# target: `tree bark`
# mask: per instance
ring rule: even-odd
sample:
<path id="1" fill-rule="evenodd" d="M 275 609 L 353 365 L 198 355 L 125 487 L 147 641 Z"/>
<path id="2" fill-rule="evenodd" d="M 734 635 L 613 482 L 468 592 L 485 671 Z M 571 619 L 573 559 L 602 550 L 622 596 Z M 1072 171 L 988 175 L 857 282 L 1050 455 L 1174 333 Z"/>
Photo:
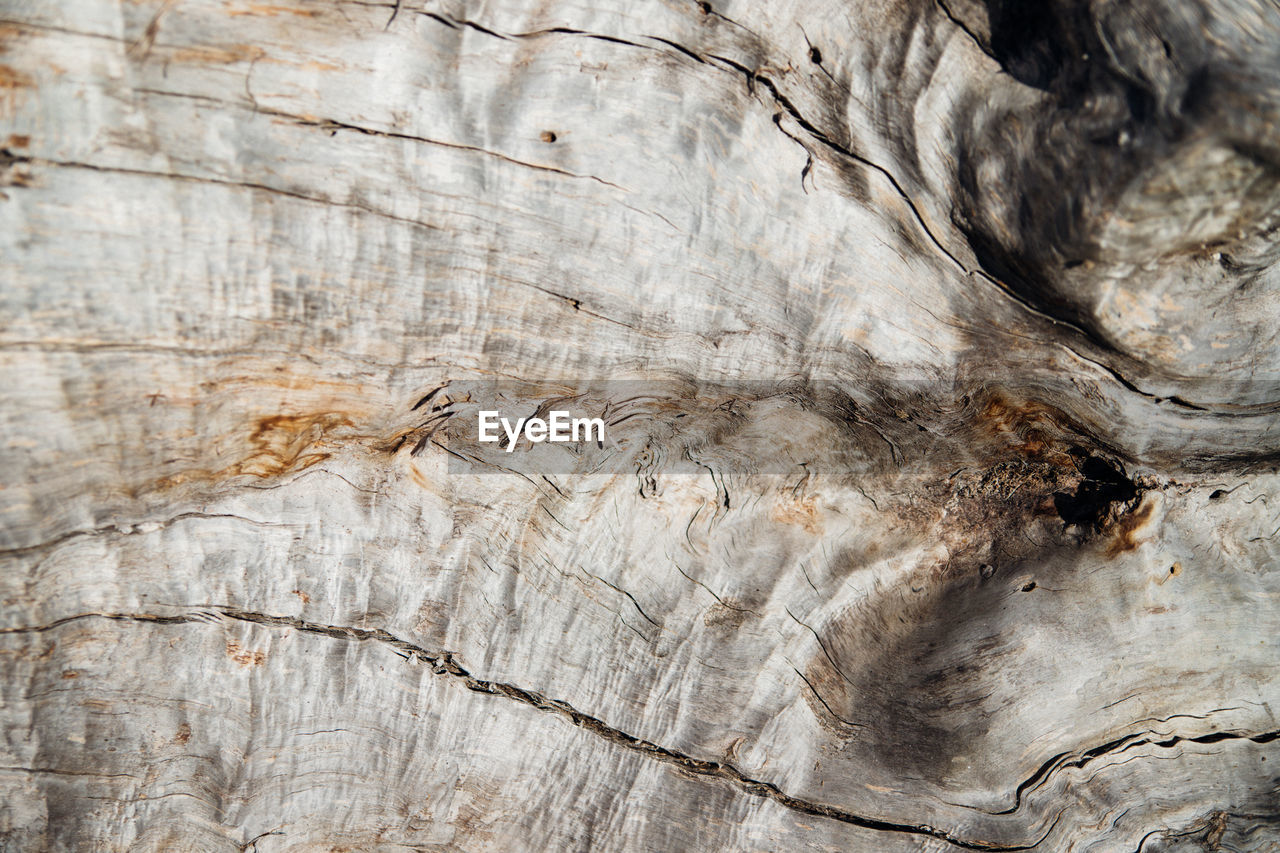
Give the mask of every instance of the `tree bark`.
<path id="1" fill-rule="evenodd" d="M 1261 0 L 1136 0 L 1126 3 L 899 0 L 841 3 L 252 0 L 0 1 L 0 358 L 4 365 L 0 508 L 0 837 L 6 850 L 250 851 L 563 850 L 1125 851 L 1280 850 L 1277 516 L 1280 402 L 1280 7 Z M 475 419 L 489 405 L 523 416 L 568 402 L 607 421 L 610 440 L 574 450 L 480 444 Z"/>

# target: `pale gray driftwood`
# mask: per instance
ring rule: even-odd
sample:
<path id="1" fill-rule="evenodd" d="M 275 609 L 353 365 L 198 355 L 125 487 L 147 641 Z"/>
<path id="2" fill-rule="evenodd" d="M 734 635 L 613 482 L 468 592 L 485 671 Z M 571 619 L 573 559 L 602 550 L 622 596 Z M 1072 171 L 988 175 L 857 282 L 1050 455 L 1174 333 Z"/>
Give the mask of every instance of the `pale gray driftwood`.
<path id="1" fill-rule="evenodd" d="M 870 0 L 863 2 L 320 0 L 0 0 L 0 357 L 3 361 L 0 515 L 0 837 L 6 850 L 267 851 L 533 850 L 1163 851 L 1280 849 L 1277 646 L 1280 631 L 1277 202 L 1280 197 L 1280 8 L 1270 0 Z M 534 406 L 593 382 L 597 399 L 629 414 L 602 463 L 566 456 L 542 473 L 469 466 L 466 421 L 492 379 Z M 627 403 L 614 379 L 652 389 Z"/>

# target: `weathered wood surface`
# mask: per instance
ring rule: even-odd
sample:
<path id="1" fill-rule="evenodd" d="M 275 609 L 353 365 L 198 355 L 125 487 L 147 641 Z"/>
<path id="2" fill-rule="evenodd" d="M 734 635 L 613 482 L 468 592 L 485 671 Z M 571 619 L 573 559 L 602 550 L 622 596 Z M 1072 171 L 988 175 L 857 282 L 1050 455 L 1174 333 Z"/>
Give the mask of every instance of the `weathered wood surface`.
<path id="1" fill-rule="evenodd" d="M 1280 849 L 1277 517 L 1280 137 L 1280 7 L 1262 0 L 1028 4 L 977 0 L 784 3 L 250 0 L 0 1 L 0 358 L 3 362 L 0 516 L 0 837 L 10 850 L 829 850 L 1260 851 Z M 438 440 L 416 455 L 425 392 L 488 379 L 677 381 L 687 391 L 627 421 L 614 473 L 556 470 L 544 478 L 461 470 Z"/>

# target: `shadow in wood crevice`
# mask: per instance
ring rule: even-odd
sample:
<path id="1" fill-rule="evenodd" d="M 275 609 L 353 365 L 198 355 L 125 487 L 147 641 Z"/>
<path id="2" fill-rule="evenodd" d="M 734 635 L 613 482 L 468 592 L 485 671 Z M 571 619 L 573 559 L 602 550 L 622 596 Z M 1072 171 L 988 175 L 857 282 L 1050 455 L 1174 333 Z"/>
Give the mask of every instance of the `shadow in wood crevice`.
<path id="1" fill-rule="evenodd" d="M 1124 4 L 1083 4 L 1057 0 L 1041 4 L 986 0 L 992 52 L 1009 76 L 966 94 L 956 154 L 954 218 L 983 269 L 1031 306 L 1082 331 L 1095 346 L 1131 357 L 1156 372 L 1195 376 L 1237 363 L 1246 344 L 1230 345 L 1227 316 L 1189 321 L 1195 308 L 1220 310 L 1243 285 L 1269 292 L 1280 285 L 1268 272 L 1280 257 L 1280 147 L 1274 132 L 1280 110 L 1280 8 L 1231 0 L 1147 0 Z M 1265 339 L 1276 330 L 1274 321 L 1242 312 L 1232 329 L 1244 322 Z M 1174 347 L 1180 335 L 1198 345 Z M 1215 332 L 1217 347 L 1198 340 Z"/>
<path id="2" fill-rule="evenodd" d="M 1054 506 L 1065 524 L 1085 527 L 1098 532 L 1134 507 L 1143 490 L 1127 476 L 1120 465 L 1101 456 L 1091 454 L 1080 448 L 1073 448 L 1073 455 L 1078 461 L 1078 469 L 1082 478 L 1074 493 L 1058 492 L 1054 494 Z"/>

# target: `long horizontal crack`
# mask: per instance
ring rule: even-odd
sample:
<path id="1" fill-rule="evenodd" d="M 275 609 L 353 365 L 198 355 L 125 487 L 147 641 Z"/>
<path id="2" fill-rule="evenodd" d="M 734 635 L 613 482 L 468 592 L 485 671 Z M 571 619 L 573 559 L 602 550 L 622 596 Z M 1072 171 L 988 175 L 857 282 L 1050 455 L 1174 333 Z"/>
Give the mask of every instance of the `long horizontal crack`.
<path id="1" fill-rule="evenodd" d="M 1026 310 L 1054 325 L 1069 329 L 1096 344 L 1096 336 L 1082 326 L 1044 312 L 1003 282 L 981 269 L 971 269 L 946 247 L 929 225 L 918 205 L 893 173 L 886 167 L 840 143 L 804 116 L 771 78 L 730 58 L 715 54 L 704 54 L 670 39 L 658 36 L 643 36 L 696 62 L 714 67 L 718 64 L 743 76 L 751 88 L 757 82 L 768 90 L 772 99 L 808 134 L 821 145 L 870 169 L 883 176 L 910 211 L 914 219 L 929 242 L 957 268 L 968 277 L 981 279 Z M 660 49 L 637 41 L 564 27 L 558 27 L 518 33 L 502 33 L 468 20 L 430 12 L 417 12 L 453 29 L 468 28 L 502 40 L 534 38 L 552 35 L 573 35 L 646 50 Z M 806 164 L 806 175 L 812 164 Z"/>
<path id="2" fill-rule="evenodd" d="M 133 523 L 122 523 L 66 532 L 46 541 L 23 546 L 0 549 L 0 559 L 10 559 L 48 551 L 74 540 L 109 535 L 125 536 L 158 531 L 185 520 L 194 519 L 227 519 L 263 527 L 283 526 L 275 523 L 261 521 L 229 513 L 208 513 L 193 511 L 187 511 L 159 521 L 141 521 Z"/>
<path id="3" fill-rule="evenodd" d="M 262 115 L 286 120 L 299 126 L 333 132 L 341 130 L 373 137 L 400 140 L 460 151 L 476 153 L 522 167 L 576 179 L 589 180 L 625 192 L 630 192 L 626 188 L 594 175 L 579 173 L 553 166 L 518 159 L 503 153 L 478 146 L 378 128 L 327 118 L 311 118 L 259 105 L 243 107 Z M 223 107 L 242 106 L 233 102 L 208 96 L 138 86 L 134 91 L 148 95 L 199 101 Z"/>
<path id="4" fill-rule="evenodd" d="M 1008 285 L 981 269 L 969 269 L 935 235 L 914 200 L 890 170 L 835 140 L 803 115 L 772 79 L 730 58 L 714 54 L 700 54 L 696 50 L 661 36 L 644 37 L 703 65 L 722 66 L 743 76 L 751 87 L 758 83 L 768 90 L 773 100 L 812 138 L 825 147 L 883 175 L 906 205 L 927 239 L 966 276 L 982 279 L 1021 307 L 1049 323 L 1071 331 L 1095 346 L 1109 350 L 1108 343 L 1078 324 L 1043 311 Z M 524 161 L 480 147 L 366 127 L 330 119 L 309 119 L 255 106 L 258 111 L 321 129 L 344 130 L 368 135 L 408 140 L 491 156 L 513 164 L 569 177 L 590 180 L 626 192 L 625 188 L 594 175 L 577 173 L 555 167 Z M 560 35 L 575 36 L 646 50 L 662 49 L 638 41 L 565 27 L 555 27 L 516 33 L 502 33 L 473 21 L 416 9 L 414 13 L 453 29 L 465 28 L 505 41 Z M 255 183 L 53 161 L 49 164 L 148 175 L 250 188 L 319 203 L 353 208 L 380 217 L 434 229 L 435 225 L 401 217 L 359 205 L 338 202 Z M 1144 391 L 1113 367 L 1095 359 L 1087 359 L 1102 368 L 1128 390 L 1159 403 L 1168 403 L 1185 410 L 1209 414 L 1246 416 L 1271 413 L 1272 406 L 1252 407 L 1263 411 L 1228 412 L 1195 404 L 1176 396 L 1163 397 Z M 127 43 L 117 37 L 0 18 L 0 23 Z M 396 14 L 401 9 L 399 2 L 359 4 L 384 7 Z M 937 0 L 941 9 L 958 26 L 964 26 L 941 0 Z M 144 92 L 185 97 L 179 93 L 139 89 Z"/>
<path id="5" fill-rule="evenodd" d="M 1044 785 L 1051 777 L 1060 771 L 1071 768 L 1081 768 L 1105 756 L 1123 753 L 1140 746 L 1149 745 L 1167 749 L 1183 743 L 1211 744 L 1231 740 L 1246 740 L 1259 744 L 1266 744 L 1280 739 L 1280 729 L 1261 732 L 1245 732 L 1232 730 L 1211 732 L 1203 735 L 1165 735 L 1150 731 L 1131 733 L 1098 746 L 1081 751 L 1062 752 L 1045 761 L 1033 774 L 1019 784 L 1015 790 L 1014 801 L 1010 807 L 995 811 L 979 810 L 992 815 L 1010 815 L 1020 809 L 1024 798 L 1029 792 Z M 1174 715 L 1201 719 L 1209 717 L 1215 711 L 1204 715 Z"/>
<path id="6" fill-rule="evenodd" d="M 22 157 L 21 162 L 61 168 L 80 169 L 111 174 L 122 174 L 220 186 L 259 191 L 323 205 L 349 209 L 376 217 L 437 231 L 442 227 L 424 221 L 398 216 L 363 205 L 338 201 L 279 188 L 256 182 L 241 181 L 192 175 L 33 157 Z M 582 302 L 531 284 L 536 289 L 566 301 L 577 311 L 600 320 L 639 331 L 637 326 L 582 307 Z M 312 126 L 342 127 L 370 135 L 401 136 L 391 133 L 371 130 L 333 122 L 311 122 Z M 576 177 L 589 178 L 618 189 L 625 189 L 593 176 L 582 176 L 549 167 L 541 167 L 513 160 L 510 162 Z M 480 151 L 471 147 L 436 142 L 442 146 Z M 403 138 L 427 142 L 433 141 L 405 135 Z M 506 160 L 511 158 L 485 151 Z"/>
<path id="7" fill-rule="evenodd" d="M 573 178 L 589 180 L 626 192 L 626 188 L 593 175 L 577 173 L 554 166 L 529 162 L 478 146 L 383 130 L 327 119 L 309 119 L 255 105 L 253 110 L 264 114 L 288 119 L 300 125 L 316 127 L 327 130 L 346 130 L 372 136 L 398 139 L 482 154 L 519 166 Z M 555 34 L 572 34 L 639 47 L 647 46 L 619 39 L 563 28 L 558 28 L 506 36 L 487 29 L 473 22 L 454 19 L 428 12 L 416 12 L 450 26 L 463 25 L 500 39 L 523 38 Z M 109 41 L 128 46 L 134 42 L 115 36 L 50 26 L 14 19 L 0 18 L 0 25 L 4 25 Z M 225 104 L 229 102 L 214 98 L 139 87 L 135 91 L 150 94 L 174 96 Z M 241 183 L 239 185 L 329 204 L 339 204 L 325 199 L 290 192 L 259 184 Z M 390 215 L 356 205 L 347 205 L 378 215 Z M 367 4 L 372 5 L 385 5 L 398 11 L 398 4 Z M 234 183 L 226 180 L 207 179 L 213 183 Z M 202 180 L 188 176 L 176 175 L 171 177 Z M 29 163 L 37 158 L 18 158 Z"/>
<path id="8" fill-rule="evenodd" d="M 45 166 L 84 170 L 110 174 L 121 174 L 219 186 L 258 191 L 322 205 L 353 210 L 381 218 L 435 231 L 440 231 L 441 227 L 424 221 L 398 216 L 360 204 L 336 201 L 320 196 L 315 196 L 254 182 L 124 167 L 59 160 L 37 157 L 24 158 L 26 162 Z"/>
<path id="9" fill-rule="evenodd" d="M 588 731 L 627 750 L 641 754 L 693 774 L 725 780 L 746 794 L 771 800 L 796 812 L 826 818 L 868 830 L 932 838 L 963 849 L 1007 853 L 1035 849 L 1054 830 L 1056 819 L 1035 842 L 1019 845 L 1005 845 L 963 838 L 945 830 L 925 824 L 913 824 L 860 815 L 838 807 L 789 795 L 775 784 L 750 777 L 731 764 L 696 758 L 629 734 L 562 701 L 549 698 L 514 684 L 480 679 L 461 666 L 449 652 L 431 651 L 381 629 L 326 625 L 297 618 L 223 607 L 210 607 L 183 614 L 169 615 L 138 613 L 85 613 L 59 619 L 44 625 L 0 628 L 0 634 L 43 633 L 80 620 L 95 619 L 163 625 L 206 623 L 223 618 L 270 627 L 284 628 L 346 641 L 380 643 L 407 660 L 426 662 L 435 674 L 452 680 L 474 692 L 500 696 L 541 711 L 555 714 Z"/>
<path id="10" fill-rule="evenodd" d="M 961 270 L 970 275 L 975 274 L 949 251 L 933 232 L 916 203 L 889 169 L 841 144 L 808 120 L 782 92 L 772 79 L 730 58 L 714 54 L 704 54 L 670 39 L 657 36 L 644 36 L 698 63 L 711 65 L 717 63 L 744 76 L 750 84 L 758 83 L 768 90 L 773 100 L 781 107 L 812 137 L 824 146 L 869 168 L 884 176 L 909 209 L 925 235 L 936 248 Z M 652 51 L 654 46 L 632 40 L 561 27 L 517 33 L 502 33 L 479 25 L 472 21 L 429 12 L 419 12 L 423 15 L 452 28 L 466 27 L 503 40 L 532 38 L 556 34 L 580 36 Z"/>
<path id="11" fill-rule="evenodd" d="M 695 49 L 661 36 L 643 37 L 700 64 L 726 68 L 744 77 L 750 89 L 758 83 L 768 91 L 773 101 L 784 111 L 817 143 L 878 173 L 885 179 L 907 207 L 924 235 L 936 249 L 967 277 L 980 279 L 996 289 L 1001 295 L 1045 322 L 1071 332 L 1090 344 L 1104 350 L 1112 349 L 1109 343 L 1084 326 L 1042 310 L 1007 284 L 979 267 L 971 269 L 946 247 L 929 225 L 918 205 L 891 170 L 841 143 L 808 119 L 771 78 L 741 63 L 722 55 L 701 53 Z M 628 39 L 602 35 L 572 28 L 560 27 L 517 33 L 501 33 L 468 20 L 426 12 L 419 13 L 454 29 L 465 27 L 504 40 L 535 38 L 553 35 L 568 35 L 594 39 L 645 50 L 659 50 L 663 48 Z M 1271 406 L 1255 407 L 1263 411 L 1228 412 L 1199 405 L 1175 396 L 1161 397 L 1143 390 L 1113 367 L 1095 359 L 1087 359 L 1102 368 L 1127 390 L 1152 400 L 1158 404 L 1167 403 L 1188 411 L 1217 415 L 1240 415 L 1271 414 Z M 964 30 L 984 52 L 990 54 L 979 39 L 952 12 L 943 0 L 937 0 L 939 8 L 957 26 Z M 802 184 L 812 167 L 812 153 L 808 146 L 786 131 L 775 116 L 775 123 L 780 131 L 803 146 L 809 159 L 802 173 Z"/>
<path id="12" fill-rule="evenodd" d="M 1280 401 L 1273 401 L 1245 406 L 1236 406 L 1230 409 L 1219 406 L 1196 404 L 1177 395 L 1163 396 L 1145 390 L 1123 375 L 1118 369 L 1099 360 L 1088 356 L 1068 344 L 1059 342 L 1060 346 L 1081 360 L 1093 365 L 1105 372 L 1128 391 L 1148 399 L 1159 405 L 1166 403 L 1186 412 L 1206 417 L 1219 417 L 1242 418 L 1273 415 L 1280 410 Z"/>
<path id="13" fill-rule="evenodd" d="M 326 130 L 345 130 L 371 136 L 410 141 L 463 151 L 478 153 L 492 157 L 514 165 L 572 178 L 591 180 L 609 187 L 627 192 L 626 188 L 591 174 L 581 174 L 557 167 L 520 160 L 498 152 L 472 145 L 451 142 L 391 131 L 375 129 L 328 119 L 312 121 L 299 117 L 281 114 L 304 126 L 314 126 Z"/>

